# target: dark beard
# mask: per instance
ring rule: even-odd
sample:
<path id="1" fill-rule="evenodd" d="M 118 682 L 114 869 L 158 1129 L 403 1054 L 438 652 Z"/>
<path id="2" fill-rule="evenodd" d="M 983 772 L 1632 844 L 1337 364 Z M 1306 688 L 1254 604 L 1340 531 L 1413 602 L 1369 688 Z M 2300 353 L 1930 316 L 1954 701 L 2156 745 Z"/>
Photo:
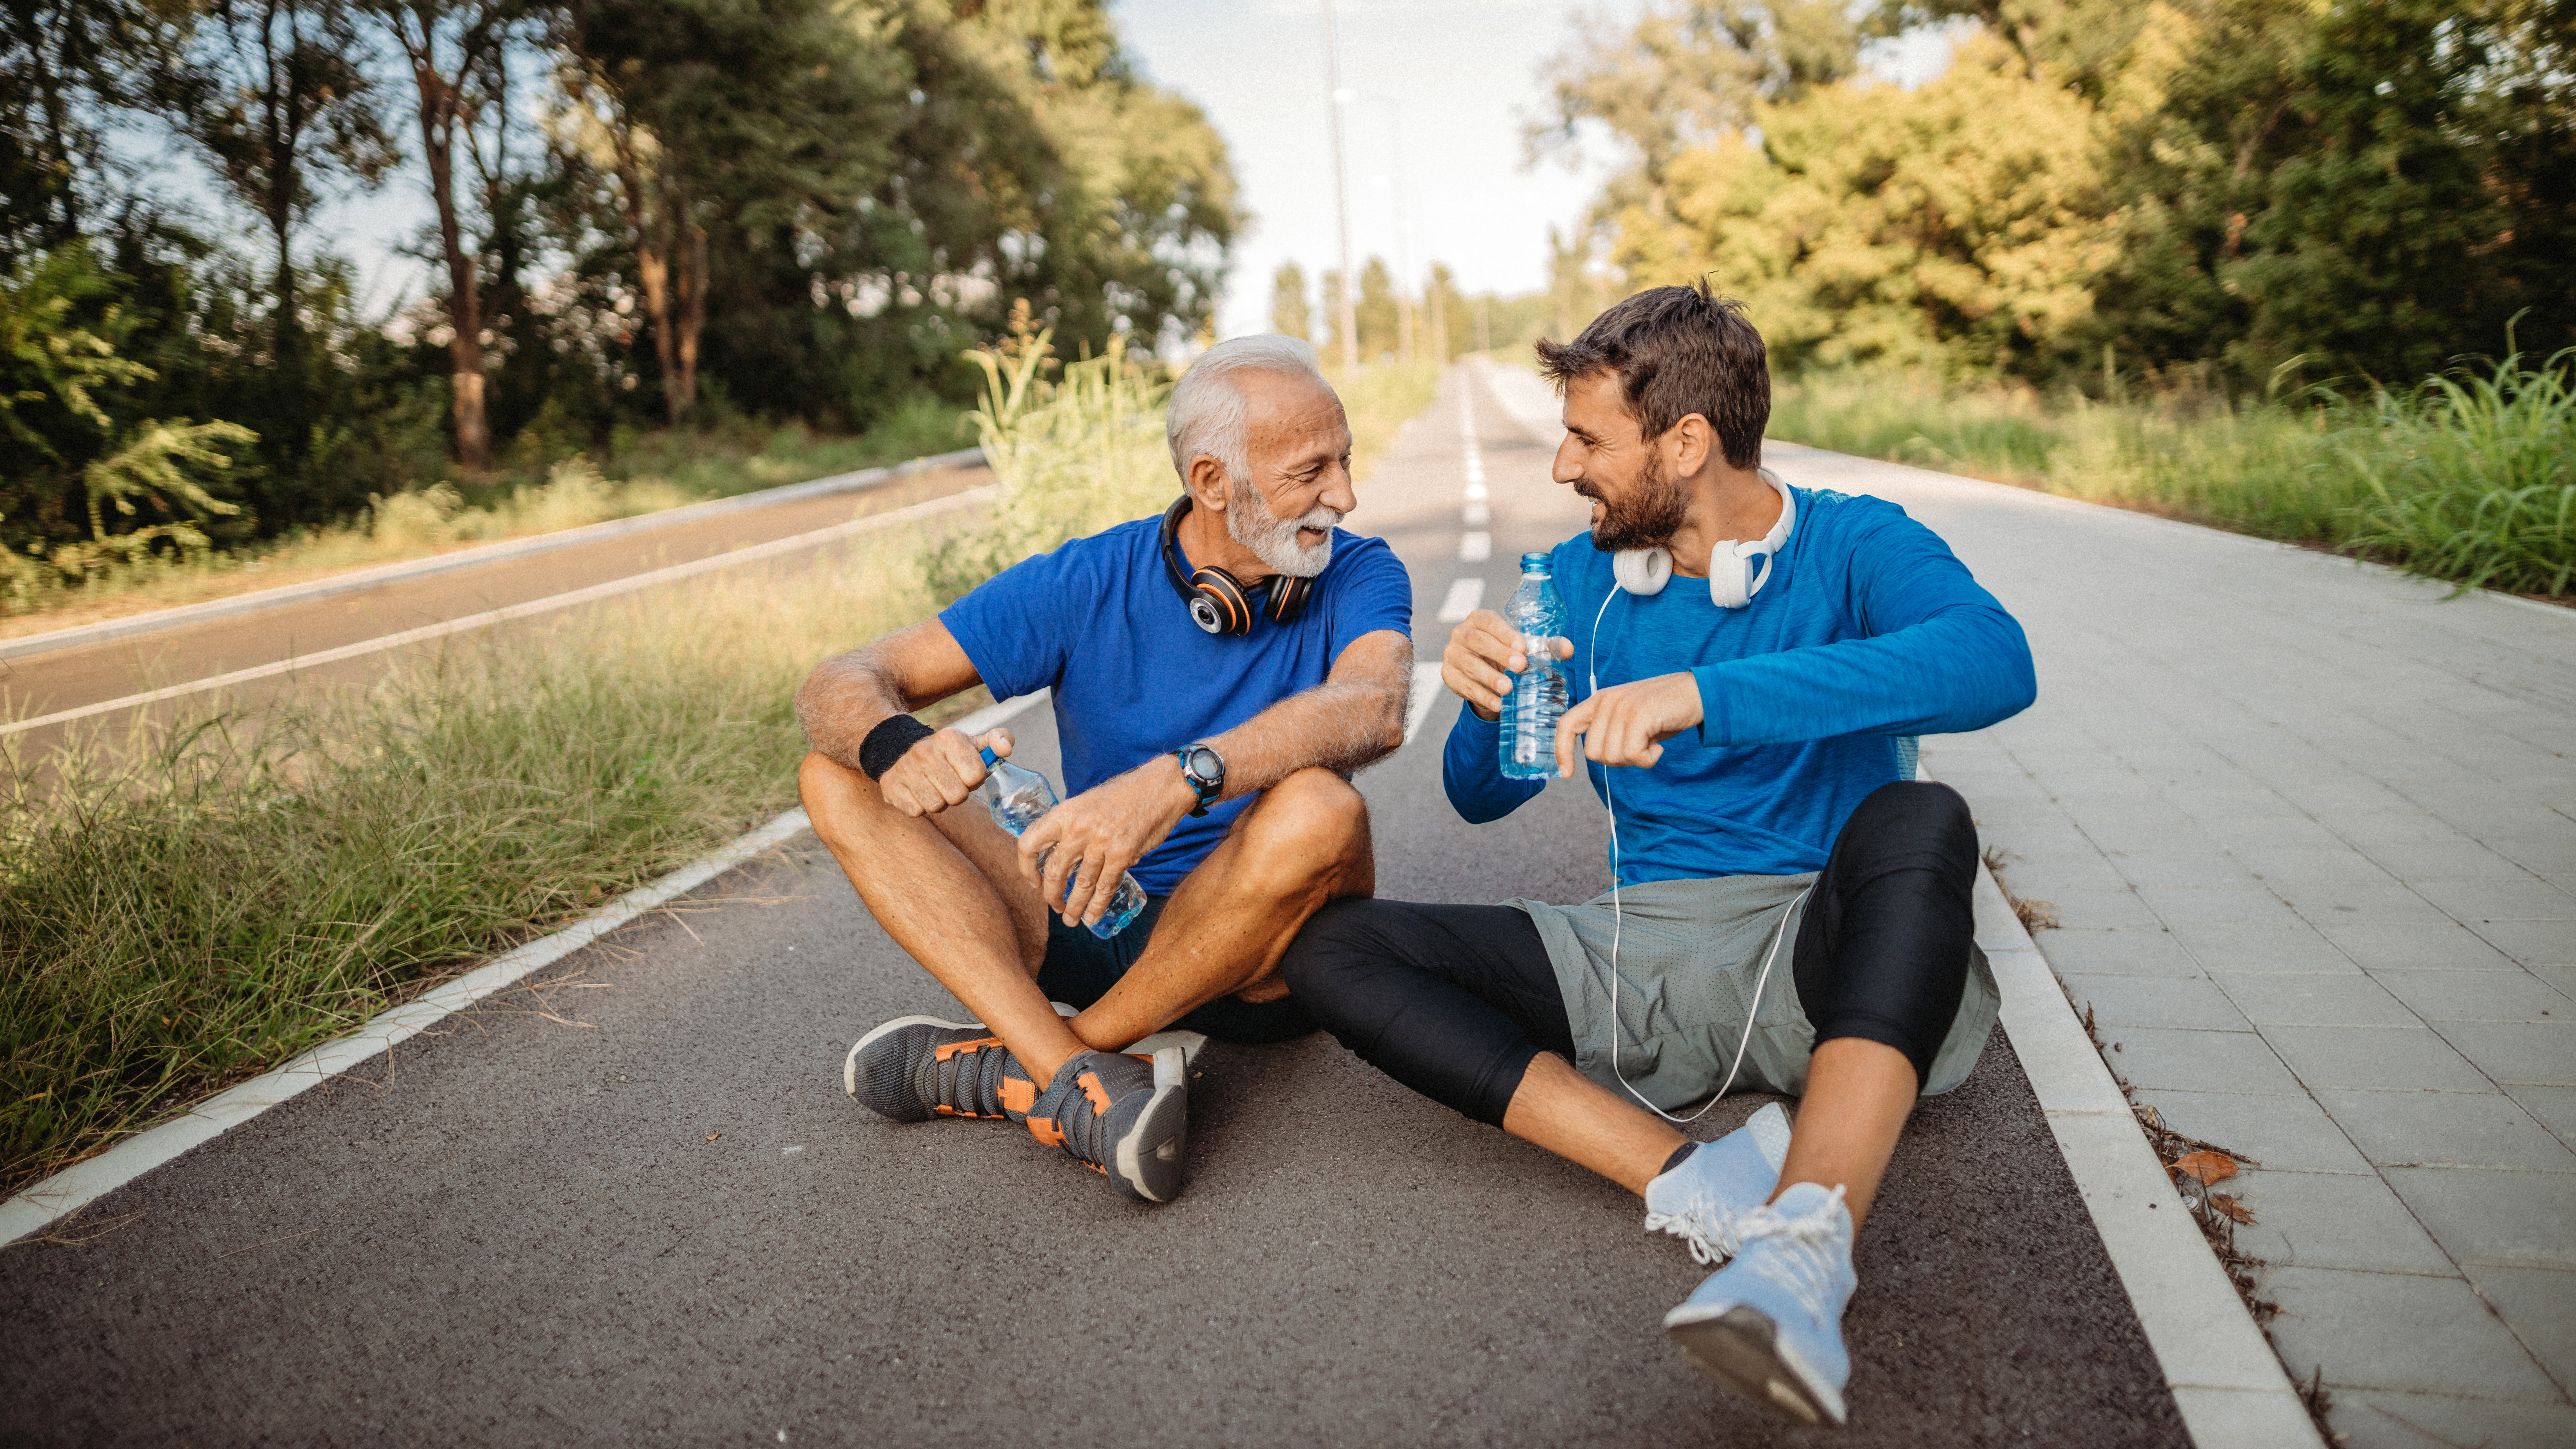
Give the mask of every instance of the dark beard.
<path id="1" fill-rule="evenodd" d="M 1604 516 L 1591 532 L 1595 548 L 1607 552 L 1656 547 L 1668 543 L 1686 519 L 1686 493 L 1663 468 L 1660 456 L 1650 456 L 1634 491 L 1621 503 L 1578 489 L 1586 497 L 1603 504 Z"/>

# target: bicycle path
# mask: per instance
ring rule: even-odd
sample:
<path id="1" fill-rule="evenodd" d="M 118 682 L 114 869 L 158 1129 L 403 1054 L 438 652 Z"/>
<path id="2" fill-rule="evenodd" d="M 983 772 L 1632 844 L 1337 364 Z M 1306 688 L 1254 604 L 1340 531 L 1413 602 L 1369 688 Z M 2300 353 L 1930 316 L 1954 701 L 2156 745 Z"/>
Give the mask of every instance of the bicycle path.
<path id="1" fill-rule="evenodd" d="M 1790 1429 L 1691 1372 L 1656 1326 L 1701 1275 L 1678 1242 L 1642 1233 L 1636 1201 L 1607 1183 L 1399 1089 L 1321 1035 L 1275 1048 L 1209 1047 L 1193 1084 L 1190 1192 L 1159 1210 L 1123 1203 L 1094 1176 L 997 1123 L 884 1124 L 841 1096 L 838 1065 L 850 1039 L 888 1014 L 956 1007 L 893 947 L 809 836 L 366 1066 L 302 1095 L 108 1196 L 61 1237 L 0 1251 L 0 1437 L 12 1442 L 787 1443 L 1157 1441 L 1230 1444 L 2183 1444 L 2175 1407 L 2008 1042 L 1998 1033 L 1967 1085 L 1921 1109 L 1860 1244 L 1849 1430 Z M 1463 528 L 1462 371 L 1388 453 L 1352 524 L 1392 538 L 1415 570 L 1419 652 L 1433 653 L 1454 587 L 1580 527 L 1580 509 L 1544 479 L 1546 453 L 1491 407 L 1478 411 L 1487 526 Z M 1365 774 L 1385 893 L 1427 900 L 1582 899 L 1605 885 L 1606 823 L 1589 792 L 1561 784 L 1499 826 L 1466 827 L 1440 798 L 1437 754 L 1455 700 L 1440 695 L 1400 753 Z M 1052 765 L 1052 730 L 1042 709 L 1018 717 L 1024 758 Z M 1730 1128 L 1764 1099 L 1736 1098 L 1708 1116 L 1704 1135 Z"/>

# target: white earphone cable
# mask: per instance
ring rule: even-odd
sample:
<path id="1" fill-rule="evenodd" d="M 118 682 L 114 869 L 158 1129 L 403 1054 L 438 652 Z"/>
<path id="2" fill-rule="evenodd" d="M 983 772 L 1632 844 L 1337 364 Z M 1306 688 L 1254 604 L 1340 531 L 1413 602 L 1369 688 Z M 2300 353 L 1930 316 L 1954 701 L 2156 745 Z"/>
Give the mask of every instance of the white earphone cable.
<path id="1" fill-rule="evenodd" d="M 1603 767 L 1602 794 L 1610 822 L 1613 877 L 1614 934 L 1610 956 L 1610 1003 L 1611 1053 L 1614 1078 L 1634 1100 L 1668 1122 L 1682 1126 L 1696 1121 L 1726 1096 L 1738 1074 L 1756 1024 L 1762 996 L 1786 930 L 1787 921 L 1813 885 L 1794 898 L 1775 927 L 1747 1011 L 1747 1023 L 1729 1071 L 1717 1092 L 1696 1112 L 1685 1118 L 1672 1115 L 1642 1096 L 1625 1077 L 1619 1061 L 1622 1026 L 1618 1013 L 1619 977 L 1618 963 L 1624 918 L 1621 900 L 1620 846 L 1610 767 Z M 1625 591 L 1615 581 L 1593 620 L 1587 658 L 1587 696 L 1597 695 L 1598 631 L 1611 601 Z"/>

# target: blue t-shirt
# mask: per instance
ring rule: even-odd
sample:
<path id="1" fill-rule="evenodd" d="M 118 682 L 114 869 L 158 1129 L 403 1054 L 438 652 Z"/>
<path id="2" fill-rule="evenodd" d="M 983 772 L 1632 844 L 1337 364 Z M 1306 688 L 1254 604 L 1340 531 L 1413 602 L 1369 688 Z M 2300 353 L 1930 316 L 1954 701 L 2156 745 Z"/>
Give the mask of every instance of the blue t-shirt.
<path id="1" fill-rule="evenodd" d="M 1129 522 L 1025 560 L 978 587 L 939 615 L 996 700 L 1051 687 L 1068 798 L 1154 758 L 1232 728 L 1287 697 L 1322 684 L 1343 650 L 1365 634 L 1389 629 L 1409 636 L 1411 583 L 1402 563 L 1383 540 L 1334 530 L 1334 554 L 1298 619 L 1284 626 L 1262 619 L 1248 636 L 1232 638 L 1202 632 L 1173 588 L 1159 556 L 1159 517 Z M 1147 893 L 1165 895 L 1221 841 L 1250 795 L 1211 807 L 1204 817 L 1185 817 L 1132 871 Z"/>
<path id="2" fill-rule="evenodd" d="M 1671 737 L 1651 769 L 1585 764 L 1595 790 L 1615 789 L 1621 882 L 1821 870 L 1848 816 L 1870 792 L 1896 779 L 1895 736 L 1973 731 L 2020 712 L 2036 697 L 2034 665 L 2021 628 L 1932 531 L 1886 500 L 1799 488 L 1792 532 L 1750 607 L 1730 611 L 1713 604 L 1704 580 L 1675 576 L 1658 595 L 1616 597 L 1611 556 L 1581 533 L 1552 551 L 1553 580 L 1566 606 L 1574 656 L 1561 662 L 1576 702 L 1589 696 L 1592 671 L 1603 687 L 1689 670 L 1697 677 L 1705 719 L 1698 730 Z M 1452 805 L 1471 823 L 1497 819 L 1539 792 L 1545 782 L 1507 779 L 1499 773 L 1499 727 L 1462 706 L 1445 751 L 1444 782 Z"/>

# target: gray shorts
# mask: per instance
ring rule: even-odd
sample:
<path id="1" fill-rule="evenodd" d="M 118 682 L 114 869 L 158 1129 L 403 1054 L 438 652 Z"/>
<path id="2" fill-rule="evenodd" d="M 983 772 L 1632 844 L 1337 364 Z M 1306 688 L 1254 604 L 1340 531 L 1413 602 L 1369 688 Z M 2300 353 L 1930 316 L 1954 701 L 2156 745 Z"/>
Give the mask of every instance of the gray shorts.
<path id="1" fill-rule="evenodd" d="M 1802 1091 L 1816 1035 L 1797 998 L 1792 961 L 1806 894 L 1815 873 L 1656 881 L 1620 889 L 1617 919 L 1609 894 L 1571 907 L 1518 899 L 1509 903 L 1529 914 L 1549 954 L 1565 1004 L 1578 1070 L 1615 1093 L 1624 1084 L 1668 1112 L 1703 1101 L 1720 1089 L 1742 1049 L 1733 1089 L 1795 1095 Z M 1982 952 L 1974 950 L 1960 1006 L 1923 1086 L 1926 1095 L 1947 1092 L 1966 1079 L 1997 1017 L 2001 996 Z M 1617 1030 L 1613 1029 L 1611 961 L 1617 937 Z"/>

